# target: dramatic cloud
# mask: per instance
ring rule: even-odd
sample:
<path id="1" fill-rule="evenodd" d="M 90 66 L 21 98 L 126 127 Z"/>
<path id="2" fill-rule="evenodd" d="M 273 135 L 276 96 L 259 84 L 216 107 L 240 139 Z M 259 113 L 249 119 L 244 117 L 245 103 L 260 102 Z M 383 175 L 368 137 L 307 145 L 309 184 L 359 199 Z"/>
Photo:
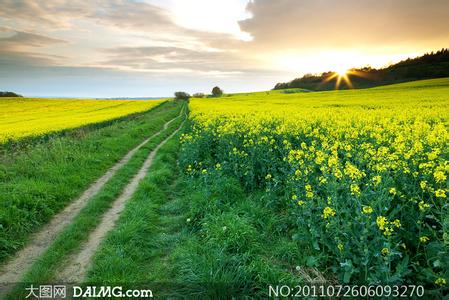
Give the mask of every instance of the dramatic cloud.
<path id="1" fill-rule="evenodd" d="M 429 1 L 417 0 L 341 0 L 337 1 L 329 0 L 255 0 L 248 4 L 247 8 L 254 17 L 240 22 L 241 29 L 252 34 L 256 45 L 272 48 L 289 48 L 350 47 L 395 46 L 403 44 L 420 45 L 429 41 L 449 41 L 449 2 L 445 0 L 433 0 Z M 440 43 L 438 47 L 447 46 Z"/>

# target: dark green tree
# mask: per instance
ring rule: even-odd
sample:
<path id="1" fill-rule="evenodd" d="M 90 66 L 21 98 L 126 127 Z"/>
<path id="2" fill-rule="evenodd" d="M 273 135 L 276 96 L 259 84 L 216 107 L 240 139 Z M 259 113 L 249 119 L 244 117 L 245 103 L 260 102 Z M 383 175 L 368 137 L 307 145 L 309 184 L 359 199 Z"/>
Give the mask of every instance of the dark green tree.
<path id="1" fill-rule="evenodd" d="M 185 92 L 179 91 L 174 93 L 175 97 L 175 99 L 180 100 L 187 100 L 191 97 L 190 94 L 189 94 Z"/>
<path id="2" fill-rule="evenodd" d="M 223 90 L 218 87 L 219 86 L 215 86 L 212 90 L 212 96 L 215 97 L 219 97 L 223 95 Z"/>

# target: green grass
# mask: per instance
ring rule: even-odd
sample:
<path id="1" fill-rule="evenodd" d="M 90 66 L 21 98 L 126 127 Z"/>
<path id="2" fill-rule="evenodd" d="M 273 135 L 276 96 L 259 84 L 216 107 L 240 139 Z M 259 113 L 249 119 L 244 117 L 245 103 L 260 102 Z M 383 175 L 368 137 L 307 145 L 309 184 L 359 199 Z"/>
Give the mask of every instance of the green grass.
<path id="1" fill-rule="evenodd" d="M 175 129 L 179 127 L 184 118 L 179 118 L 171 124 L 168 129 L 153 139 L 144 146 L 131 158 L 129 162 L 116 173 L 97 195 L 92 198 L 70 225 L 66 227 L 63 231 L 39 259 L 31 268 L 22 279 L 20 284 L 13 289 L 6 299 L 15 299 L 26 296 L 24 293 L 27 283 L 40 284 L 50 283 L 55 279 L 55 275 L 69 255 L 79 250 L 84 241 L 88 238 L 89 232 L 96 228 L 100 221 L 102 216 L 112 204 L 115 199 L 119 196 L 129 181 L 139 169 L 144 161 L 152 150 L 162 141 L 172 133 Z"/>
<path id="2" fill-rule="evenodd" d="M 164 247 L 157 247 L 160 241 L 167 247 L 171 239 L 168 235 L 163 242 L 157 234 L 162 230 L 171 231 L 181 219 L 172 219 L 165 215 L 159 213 L 159 207 L 172 198 L 175 193 L 173 182 L 177 175 L 177 159 L 179 147 L 178 140 L 179 135 L 174 137 L 160 149 L 147 175 L 132 198 L 128 202 L 113 231 L 109 233 L 94 259 L 93 266 L 89 273 L 87 282 L 120 283 L 142 283 L 148 281 L 148 276 L 155 276 L 154 272 L 148 273 L 149 268 L 157 267 L 151 259 L 164 256 Z"/>
<path id="3" fill-rule="evenodd" d="M 104 172 L 120 159 L 133 147 L 162 128 L 163 124 L 179 114 L 182 104 L 175 102 L 167 102 L 145 113 L 137 115 L 132 118 L 114 122 L 105 127 L 95 130 L 88 129 L 73 130 L 70 134 L 58 136 L 41 143 L 32 143 L 17 150 L 11 149 L 0 156 L 0 217 L 0 261 L 4 260 L 23 246 L 30 234 L 36 230 L 86 189 L 95 179 L 100 177 Z"/>

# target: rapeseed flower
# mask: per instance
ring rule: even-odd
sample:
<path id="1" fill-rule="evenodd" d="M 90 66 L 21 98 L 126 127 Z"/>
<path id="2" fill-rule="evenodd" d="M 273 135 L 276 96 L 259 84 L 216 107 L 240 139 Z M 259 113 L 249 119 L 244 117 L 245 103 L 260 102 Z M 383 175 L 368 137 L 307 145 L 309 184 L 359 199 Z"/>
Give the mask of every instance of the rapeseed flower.
<path id="1" fill-rule="evenodd" d="M 333 209 L 329 207 L 325 207 L 323 211 L 322 217 L 323 219 L 327 219 L 327 218 L 335 216 L 336 214 L 335 210 L 333 210 Z"/>

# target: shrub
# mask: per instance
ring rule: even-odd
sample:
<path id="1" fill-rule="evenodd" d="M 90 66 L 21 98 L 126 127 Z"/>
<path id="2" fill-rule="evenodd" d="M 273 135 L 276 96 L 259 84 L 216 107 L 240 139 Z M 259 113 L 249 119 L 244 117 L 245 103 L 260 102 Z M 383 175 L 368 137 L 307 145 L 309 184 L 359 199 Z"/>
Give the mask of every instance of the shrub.
<path id="1" fill-rule="evenodd" d="M 175 99 L 180 100 L 187 100 L 191 97 L 190 94 L 189 94 L 185 92 L 179 91 L 174 93 L 175 97 Z"/>
<path id="2" fill-rule="evenodd" d="M 193 96 L 195 98 L 204 98 L 205 96 L 205 94 L 203 93 L 194 93 Z"/>

